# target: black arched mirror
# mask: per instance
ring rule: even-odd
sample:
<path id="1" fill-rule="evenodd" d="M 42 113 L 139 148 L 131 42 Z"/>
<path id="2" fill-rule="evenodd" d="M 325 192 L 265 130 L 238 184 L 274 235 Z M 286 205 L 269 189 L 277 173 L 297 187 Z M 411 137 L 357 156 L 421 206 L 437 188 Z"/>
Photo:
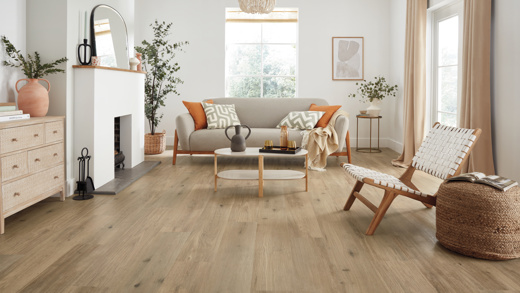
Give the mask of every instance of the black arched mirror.
<path id="1" fill-rule="evenodd" d="M 100 66 L 112 67 L 125 69 L 129 69 L 128 43 L 126 23 L 120 13 L 112 7 L 104 4 L 101 4 L 94 7 L 91 13 L 90 20 L 90 36 L 92 48 L 92 55 L 100 58 Z"/>

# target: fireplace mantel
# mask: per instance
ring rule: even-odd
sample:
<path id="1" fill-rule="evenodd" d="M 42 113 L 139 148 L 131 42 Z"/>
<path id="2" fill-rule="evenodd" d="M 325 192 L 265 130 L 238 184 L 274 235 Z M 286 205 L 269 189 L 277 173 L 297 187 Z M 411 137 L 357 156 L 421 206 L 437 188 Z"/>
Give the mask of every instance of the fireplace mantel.
<path id="1" fill-rule="evenodd" d="M 78 157 L 83 147 L 87 147 L 92 158 L 90 162 L 90 175 L 93 179 L 95 186 L 100 186 L 114 179 L 114 117 L 121 117 L 121 149 L 126 156 L 125 161 L 126 167 L 132 168 L 144 161 L 144 138 L 145 128 L 144 105 L 144 82 L 145 76 L 144 72 L 96 66 L 73 66 L 74 70 L 74 157 Z M 78 176 L 78 164 L 76 160 L 74 173 Z"/>
<path id="2" fill-rule="evenodd" d="M 93 69 L 100 69 L 109 70 L 120 71 L 145 74 L 147 73 L 144 71 L 137 71 L 133 70 L 125 69 L 110 67 L 100 66 L 82 65 L 75 65 L 71 66 L 74 68 Z"/>

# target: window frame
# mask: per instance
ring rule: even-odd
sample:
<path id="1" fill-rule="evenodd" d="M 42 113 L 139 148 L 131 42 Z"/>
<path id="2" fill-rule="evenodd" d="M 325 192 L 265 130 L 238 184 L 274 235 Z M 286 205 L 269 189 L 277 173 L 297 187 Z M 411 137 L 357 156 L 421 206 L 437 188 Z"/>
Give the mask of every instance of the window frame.
<path id="1" fill-rule="evenodd" d="M 439 52 L 438 48 L 439 42 L 439 23 L 453 17 L 458 16 L 458 41 L 457 84 L 457 106 L 456 121 L 458 127 L 460 120 L 461 96 L 462 74 L 463 25 L 464 21 L 463 16 L 463 0 L 456 0 L 441 6 L 438 6 L 428 9 L 428 34 L 427 55 L 429 60 L 427 70 L 428 77 L 427 79 L 428 83 L 427 90 L 429 96 L 427 105 L 430 105 L 430 111 L 427 111 L 428 118 L 427 120 L 430 124 L 428 128 L 431 128 L 434 123 L 439 121 L 439 113 L 449 113 L 438 110 L 438 105 L 439 95 L 438 91 L 439 85 L 439 68 L 442 67 L 454 66 L 456 65 L 439 66 Z"/>
<path id="2" fill-rule="evenodd" d="M 225 40 L 225 59 L 228 55 L 228 45 L 243 45 L 260 46 L 261 61 L 260 74 L 248 75 L 228 75 L 227 66 L 228 62 L 226 58 L 224 63 L 226 67 L 224 71 L 225 71 L 224 85 L 225 89 L 225 97 L 230 97 L 228 91 L 228 78 L 242 78 L 246 77 L 255 78 L 260 78 L 260 94 L 259 98 L 264 98 L 264 78 L 278 77 L 287 78 L 295 78 L 295 90 L 294 97 L 276 97 L 279 98 L 293 98 L 298 97 L 299 81 L 299 22 L 296 20 L 296 34 L 294 43 L 269 43 L 263 42 L 264 30 L 263 24 L 270 24 L 277 23 L 282 24 L 287 22 L 283 20 L 277 21 L 269 20 L 264 22 L 260 21 L 254 21 L 260 24 L 261 33 L 260 34 L 260 43 L 227 43 Z M 295 70 L 294 75 L 272 75 L 264 74 L 264 46 L 268 45 L 294 45 L 296 53 L 295 56 Z M 297 9 L 289 8 L 281 8 L 281 11 L 285 9 L 298 12 Z M 228 34 L 227 29 L 225 29 L 225 34 Z M 280 8 L 276 9 L 280 11 Z"/>

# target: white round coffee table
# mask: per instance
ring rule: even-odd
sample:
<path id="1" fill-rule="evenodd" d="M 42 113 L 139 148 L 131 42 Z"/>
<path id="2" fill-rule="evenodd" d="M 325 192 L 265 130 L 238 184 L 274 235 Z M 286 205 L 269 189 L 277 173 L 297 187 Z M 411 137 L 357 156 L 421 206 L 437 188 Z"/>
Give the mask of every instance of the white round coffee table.
<path id="1" fill-rule="evenodd" d="M 264 180 L 284 180 L 305 179 L 305 191 L 308 191 L 308 150 L 302 149 L 295 154 L 290 154 L 268 153 L 260 152 L 258 147 L 256 148 L 248 148 L 243 152 L 232 152 L 230 148 L 225 148 L 214 150 L 214 164 L 215 186 L 214 190 L 217 191 L 217 178 L 233 180 L 258 180 L 259 184 L 259 197 L 263 197 L 263 188 Z M 305 172 L 290 170 L 264 170 L 264 157 L 293 157 L 296 156 L 305 156 Z M 227 170 L 218 172 L 217 163 L 217 156 L 253 157 L 258 157 L 258 170 Z"/>

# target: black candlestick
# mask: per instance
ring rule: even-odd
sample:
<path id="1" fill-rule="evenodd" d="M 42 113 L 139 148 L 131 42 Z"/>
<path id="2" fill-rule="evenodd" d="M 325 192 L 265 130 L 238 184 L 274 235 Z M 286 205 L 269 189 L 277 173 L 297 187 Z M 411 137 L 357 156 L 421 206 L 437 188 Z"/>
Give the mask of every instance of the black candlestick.
<path id="1" fill-rule="evenodd" d="M 91 45 L 88 44 L 88 40 L 84 38 L 83 43 L 78 46 L 78 59 L 81 65 L 91 65 L 92 53 Z M 87 47 L 88 49 L 88 55 L 87 52 Z M 83 51 L 82 49 L 83 47 Z"/>

